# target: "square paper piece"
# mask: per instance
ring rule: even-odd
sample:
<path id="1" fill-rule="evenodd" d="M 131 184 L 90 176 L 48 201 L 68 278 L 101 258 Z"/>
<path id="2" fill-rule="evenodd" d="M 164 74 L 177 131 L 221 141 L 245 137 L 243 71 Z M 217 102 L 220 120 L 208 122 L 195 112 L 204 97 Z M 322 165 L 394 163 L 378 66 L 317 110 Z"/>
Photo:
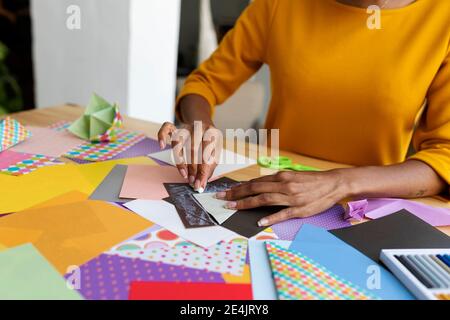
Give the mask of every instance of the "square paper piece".
<path id="1" fill-rule="evenodd" d="M 120 198 L 130 199 L 151 200 L 160 200 L 169 196 L 163 184 L 164 183 L 181 183 L 185 182 L 175 167 L 165 167 L 141 165 L 130 165 L 127 170 L 120 194 Z"/>
<path id="2" fill-rule="evenodd" d="M 65 154 L 65 157 L 76 159 L 91 161 L 102 161 L 111 159 L 134 145 L 139 142 L 145 139 L 145 135 L 139 133 L 133 132 L 129 132 L 119 129 L 118 132 L 116 141 L 112 142 L 96 143 L 86 143 L 78 147 L 72 149 Z"/>
<path id="3" fill-rule="evenodd" d="M 11 148 L 12 151 L 33 154 L 39 154 L 54 158 L 58 158 L 70 150 L 79 146 L 84 143 L 84 141 L 74 136 L 70 133 L 66 131 L 60 132 L 48 128 L 34 127 L 28 127 L 28 128 L 32 135 L 29 139 Z"/>
<path id="4" fill-rule="evenodd" d="M 32 244 L 26 244 L 4 251 L 0 251 L 0 299 L 5 300 L 81 300 L 81 297 L 76 290 L 69 289 L 64 278 L 60 276 L 56 270 L 51 265 L 36 249 Z"/>

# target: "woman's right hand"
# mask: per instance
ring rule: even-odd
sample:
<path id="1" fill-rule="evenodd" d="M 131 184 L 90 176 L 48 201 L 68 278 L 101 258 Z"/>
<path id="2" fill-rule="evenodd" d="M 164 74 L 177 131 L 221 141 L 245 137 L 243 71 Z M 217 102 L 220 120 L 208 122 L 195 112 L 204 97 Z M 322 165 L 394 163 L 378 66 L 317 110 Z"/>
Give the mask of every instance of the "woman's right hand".
<path id="1" fill-rule="evenodd" d="M 201 193 L 205 190 L 207 184 L 219 162 L 223 144 L 221 132 L 211 123 L 206 123 L 197 121 L 192 124 L 185 124 L 179 129 L 173 124 L 168 122 L 164 123 L 158 134 L 158 139 L 160 144 L 160 148 L 163 149 L 169 144 L 173 147 L 173 158 L 181 176 L 187 180 L 194 190 Z"/>

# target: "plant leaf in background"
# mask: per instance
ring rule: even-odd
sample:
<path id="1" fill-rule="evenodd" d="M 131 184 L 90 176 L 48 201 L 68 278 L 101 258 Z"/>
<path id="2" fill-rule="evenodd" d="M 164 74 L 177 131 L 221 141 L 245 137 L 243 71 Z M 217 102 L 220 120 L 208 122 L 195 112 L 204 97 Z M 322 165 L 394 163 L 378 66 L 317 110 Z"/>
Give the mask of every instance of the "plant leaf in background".
<path id="1" fill-rule="evenodd" d="M 10 74 L 8 69 L 6 65 L 6 58 L 8 54 L 8 48 L 0 41 L 0 116 L 12 112 L 21 111 L 23 104 L 21 93 L 21 90 L 17 82 L 14 77 Z"/>

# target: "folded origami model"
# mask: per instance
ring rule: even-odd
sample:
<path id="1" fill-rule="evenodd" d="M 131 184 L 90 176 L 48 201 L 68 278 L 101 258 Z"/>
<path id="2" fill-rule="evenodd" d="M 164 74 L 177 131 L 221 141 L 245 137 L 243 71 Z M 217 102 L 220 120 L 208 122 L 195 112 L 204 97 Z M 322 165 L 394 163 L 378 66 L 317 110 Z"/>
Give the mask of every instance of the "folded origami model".
<path id="1" fill-rule="evenodd" d="M 3 120 L 0 120 L 0 152 L 1 152 L 16 145 L 31 136 L 31 133 L 22 125 L 17 121 L 9 117 L 8 117 Z"/>
<path id="2" fill-rule="evenodd" d="M 115 141 L 119 129 L 122 125 L 122 118 L 119 112 L 119 108 L 117 104 L 112 105 L 102 98 L 95 94 L 94 93 L 87 107 L 84 115 L 73 123 L 68 129 L 72 133 L 80 138 L 94 142 L 102 142 Z"/>

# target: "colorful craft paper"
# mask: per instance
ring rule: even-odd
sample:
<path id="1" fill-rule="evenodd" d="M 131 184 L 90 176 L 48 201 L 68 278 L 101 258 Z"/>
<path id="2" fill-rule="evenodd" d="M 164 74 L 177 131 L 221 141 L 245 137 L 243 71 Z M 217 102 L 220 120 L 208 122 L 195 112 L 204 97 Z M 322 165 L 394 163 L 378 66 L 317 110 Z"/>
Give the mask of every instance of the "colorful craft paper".
<path id="1" fill-rule="evenodd" d="M 378 219 L 399 211 L 405 209 L 421 219 L 435 227 L 446 226 L 450 226 L 450 208 L 443 208 L 433 207 L 417 202 L 399 199 L 370 199 L 368 212 L 365 215 L 366 218 L 373 219 Z"/>
<path id="2" fill-rule="evenodd" d="M 36 249 L 32 244 L 26 244 L 4 251 L 0 251 L 0 299 L 5 300 L 80 300 L 82 299 L 78 292 L 68 288 L 66 282 L 50 264 Z"/>
<path id="3" fill-rule="evenodd" d="M 186 182 L 175 167 L 145 166 L 147 165 L 129 165 L 125 177 L 120 194 L 120 198 L 130 199 L 151 200 L 160 200 L 169 196 L 163 184 L 164 183 L 181 183 Z"/>
<path id="4" fill-rule="evenodd" d="M 201 194 L 194 194 L 193 196 L 208 213 L 213 216 L 217 223 L 222 224 L 234 214 L 238 210 L 232 210 L 225 208 L 227 202 L 223 200 L 218 199 L 215 197 L 215 193 L 205 193 Z"/>
<path id="5" fill-rule="evenodd" d="M 268 242 L 266 246 L 279 299 L 282 300 L 375 300 L 379 298 L 333 273 L 313 260 L 298 252 L 289 251 L 278 245 Z"/>
<path id="6" fill-rule="evenodd" d="M 136 200 L 126 203 L 124 206 L 142 217 L 151 221 L 163 227 L 184 239 L 205 248 L 208 248 L 221 241 L 234 239 L 240 237 L 235 233 L 219 226 L 199 228 L 195 229 L 186 229 L 183 225 L 174 206 L 162 200 Z"/>
<path id="7" fill-rule="evenodd" d="M 1 173 L 8 174 L 14 176 L 19 176 L 23 175 L 28 174 L 38 169 L 46 166 L 61 165 L 63 164 L 55 158 L 48 157 L 44 155 L 28 155 L 27 158 L 9 166 L 6 168 L 0 170 Z"/>
<path id="8" fill-rule="evenodd" d="M 119 129 L 118 131 L 116 140 L 113 142 L 91 143 L 86 143 L 67 152 L 64 156 L 68 158 L 85 160 L 93 162 L 107 160 L 111 159 L 129 148 L 139 142 L 145 139 L 145 135 L 138 133 L 133 132 L 129 132 Z"/>
<path id="9" fill-rule="evenodd" d="M 121 203 L 125 203 L 132 200 L 130 199 L 123 199 L 119 198 L 120 191 L 124 180 L 127 169 L 127 166 L 123 165 L 116 165 L 111 171 L 105 178 L 89 198 L 92 200 L 101 200 L 110 202 Z"/>
<path id="10" fill-rule="evenodd" d="M 0 121 L 0 152 L 8 149 L 20 143 L 30 137 L 31 133 L 23 126 L 17 121 L 9 117 L 6 118 Z"/>
<path id="11" fill-rule="evenodd" d="M 137 259 L 132 259 L 111 255 L 103 254 L 81 266 L 79 270 L 80 280 L 80 287 L 79 291 L 86 299 L 93 300 L 124 300 L 128 299 L 129 293 L 129 288 L 132 281 L 140 281 L 207 282 L 223 283 L 224 281 L 220 273 L 211 272 L 183 267 L 172 266 L 167 264 L 144 261 Z M 70 278 L 73 274 L 66 274 L 66 278 Z"/>
<path id="12" fill-rule="evenodd" d="M 73 123 L 68 129 L 72 133 L 82 139 L 91 141 L 92 142 L 101 142 L 116 141 L 118 130 L 122 125 L 123 121 L 119 111 L 119 108 L 117 104 L 112 105 L 98 95 L 94 94 L 86 108 L 84 115 Z"/>
<path id="13" fill-rule="evenodd" d="M 272 227 L 274 231 L 278 236 L 282 240 L 287 240 L 292 241 L 297 233 L 304 224 L 309 224 L 328 229 L 337 229 L 351 226 L 351 223 L 344 219 L 344 209 L 341 205 L 337 205 L 319 214 L 311 217 L 300 219 L 293 219 L 277 224 Z"/>
<path id="14" fill-rule="evenodd" d="M 10 213 L 20 211 L 31 207 L 37 204 L 72 191 L 77 191 L 90 195 L 109 173 L 115 165 L 124 164 L 151 164 L 154 162 L 145 156 L 140 158 L 124 159 L 81 165 L 67 164 L 55 166 L 43 167 L 31 174 L 20 177 L 20 179 L 6 175 L 0 173 L 0 194 L 2 194 L 2 201 L 0 201 L 0 214 Z"/>
<path id="15" fill-rule="evenodd" d="M 247 250 L 247 244 L 246 240 L 239 239 L 228 242 L 223 241 L 207 249 L 188 243 L 186 243 L 170 248 L 155 248 L 132 250 L 111 250 L 106 253 L 129 258 L 137 258 L 145 261 L 160 262 L 178 266 L 183 266 L 198 269 L 222 273 L 229 273 L 238 276 L 242 276 L 245 263 Z"/>
<path id="16" fill-rule="evenodd" d="M 1 152 L 0 153 L 0 169 L 5 169 L 13 165 L 29 158 L 31 156 L 29 155 L 24 153 L 20 153 L 9 150 L 5 150 Z"/>
<path id="17" fill-rule="evenodd" d="M 58 158 L 70 150 L 76 148 L 85 142 L 66 131 L 59 132 L 48 128 L 34 127 L 26 127 L 31 132 L 32 136 L 25 141 L 11 148 L 12 151 L 33 154 L 41 154 L 49 157 Z"/>
<path id="18" fill-rule="evenodd" d="M 0 243 L 8 248 L 27 243 L 32 243 L 55 268 L 62 274 L 66 273 L 70 266 L 78 266 L 97 256 L 114 245 L 151 226 L 149 222 L 136 215 L 131 214 L 126 210 L 104 202 L 90 200 L 50 207 L 31 209 L 9 215 L 0 219 Z"/>
<path id="19" fill-rule="evenodd" d="M 129 300 L 252 300 L 251 286 L 248 284 L 231 284 L 209 283 L 180 283 L 158 282 L 132 282 L 130 289 Z"/>
<path id="20" fill-rule="evenodd" d="M 222 176 L 226 175 L 228 173 L 236 171 L 256 164 L 256 160 L 251 159 L 235 153 L 231 151 L 224 149 L 221 154 L 221 159 L 219 163 L 214 172 L 213 179 Z M 148 155 L 152 158 L 174 166 L 175 162 L 172 155 L 172 149 L 162 151 L 158 152 Z"/>
<path id="21" fill-rule="evenodd" d="M 54 123 L 47 127 L 48 128 L 52 129 L 56 131 L 64 131 L 68 129 L 72 123 L 73 122 L 65 121 L 67 120 L 62 120 L 55 123 Z"/>
<path id="22" fill-rule="evenodd" d="M 272 275 L 272 270 L 266 248 L 266 241 L 261 241 L 249 240 L 248 243 L 252 289 L 254 300 L 277 300 L 278 296 L 275 284 Z M 288 249 L 291 243 L 290 241 L 274 240 L 269 243 L 274 243 L 283 248 Z"/>
<path id="23" fill-rule="evenodd" d="M 290 251 L 296 251 L 301 253 L 325 267 L 332 272 L 377 296 L 382 299 L 391 300 L 410 300 L 414 298 L 404 286 L 386 269 L 360 252 L 325 230 L 309 224 L 304 224 L 289 248 Z"/>

